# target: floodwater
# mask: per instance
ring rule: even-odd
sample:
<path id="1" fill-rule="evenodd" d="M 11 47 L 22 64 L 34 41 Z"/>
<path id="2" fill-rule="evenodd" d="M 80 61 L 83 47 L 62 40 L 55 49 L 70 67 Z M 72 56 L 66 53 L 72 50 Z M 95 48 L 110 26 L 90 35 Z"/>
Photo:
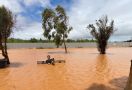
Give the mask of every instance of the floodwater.
<path id="1" fill-rule="evenodd" d="M 70 47 L 68 55 L 64 53 L 64 49 L 9 49 L 9 54 L 11 62 L 11 64 L 8 68 L 0 69 L 0 90 L 123 90 L 124 87 L 128 78 L 130 65 L 130 61 L 132 58 L 132 48 L 109 48 L 106 55 L 99 55 L 98 51 L 94 48 L 71 48 Z M 58 60 L 66 60 L 66 63 L 57 63 L 57 64 L 53 66 L 53 65 L 36 64 L 38 59 L 39 60 L 46 60 L 46 57 L 48 54 Z"/>

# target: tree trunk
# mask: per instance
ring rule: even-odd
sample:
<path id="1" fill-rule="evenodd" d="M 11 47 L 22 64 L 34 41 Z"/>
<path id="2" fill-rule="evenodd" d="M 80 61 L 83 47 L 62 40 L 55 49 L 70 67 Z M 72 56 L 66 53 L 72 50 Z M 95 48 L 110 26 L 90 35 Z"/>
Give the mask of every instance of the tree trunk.
<path id="1" fill-rule="evenodd" d="M 130 71 L 128 79 L 126 86 L 124 90 L 132 90 L 132 61 L 131 59 L 131 64 Z"/>
<path id="2" fill-rule="evenodd" d="M 57 48 L 59 48 L 59 45 L 57 45 Z"/>
<path id="3" fill-rule="evenodd" d="M 5 52 L 2 42 L 1 40 L 0 43 L 0 44 L 2 52 L 3 57 L 4 57 L 7 61 L 8 57 Z M 8 60 L 7 63 L 9 64 Z"/>
<path id="4" fill-rule="evenodd" d="M 2 44 L 2 42 L 0 42 L 1 50 L 2 50 L 2 54 L 4 57 L 4 59 L 6 55 L 5 54 L 4 48 Z"/>
<path id="5" fill-rule="evenodd" d="M 11 64 L 10 63 L 7 50 L 7 34 L 6 36 L 7 32 L 5 30 L 4 42 L 4 47 L 5 53 L 5 57 L 7 61 L 7 64 Z"/>
<path id="6" fill-rule="evenodd" d="M 9 57 L 8 58 L 7 48 L 6 50 L 4 46 L 3 48 L 2 42 L 0 42 L 1 50 L 2 50 L 2 54 L 7 61 L 7 64 L 10 64 Z"/>
<path id="7" fill-rule="evenodd" d="M 99 42 L 99 49 L 100 47 L 99 51 L 100 49 L 100 54 L 106 54 L 106 50 L 107 42 L 105 42 L 104 40 Z"/>
<path id="8" fill-rule="evenodd" d="M 63 40 L 65 51 L 65 53 L 67 53 L 67 49 L 64 36 L 63 34 Z"/>
<path id="9" fill-rule="evenodd" d="M 106 52 L 105 53 L 106 49 L 105 46 L 101 48 L 101 50 L 100 54 L 105 54 Z"/>
<path id="10" fill-rule="evenodd" d="M 11 64 L 10 63 L 7 50 L 7 46 L 6 42 L 7 44 L 7 39 L 5 39 L 5 49 L 4 47 L 5 51 L 5 57 L 7 60 L 7 64 Z"/>
<path id="11" fill-rule="evenodd" d="M 7 40 L 5 36 L 4 45 L 2 43 L 2 37 L 0 37 L 0 44 L 2 52 L 3 57 L 7 60 L 7 64 L 11 64 L 10 63 L 7 50 L 7 43 L 6 45 Z"/>

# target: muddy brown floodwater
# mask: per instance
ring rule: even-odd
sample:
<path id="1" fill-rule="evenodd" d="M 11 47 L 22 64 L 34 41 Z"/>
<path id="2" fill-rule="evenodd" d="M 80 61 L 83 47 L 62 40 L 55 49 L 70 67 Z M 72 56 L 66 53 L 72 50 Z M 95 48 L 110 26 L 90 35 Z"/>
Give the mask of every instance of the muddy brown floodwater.
<path id="1" fill-rule="evenodd" d="M 132 48 L 109 48 L 106 55 L 99 55 L 98 51 L 94 48 L 71 48 L 70 47 L 68 55 L 64 53 L 63 49 L 11 49 L 8 51 L 10 56 L 11 64 L 8 68 L 0 69 L 0 90 L 122 90 L 125 86 L 129 73 L 130 63 L 131 58 L 132 60 Z M 57 63 L 55 66 L 51 65 L 44 65 L 36 64 L 38 59 L 39 60 L 46 60 L 46 56 L 49 54 L 56 59 L 66 60 L 66 63 Z"/>

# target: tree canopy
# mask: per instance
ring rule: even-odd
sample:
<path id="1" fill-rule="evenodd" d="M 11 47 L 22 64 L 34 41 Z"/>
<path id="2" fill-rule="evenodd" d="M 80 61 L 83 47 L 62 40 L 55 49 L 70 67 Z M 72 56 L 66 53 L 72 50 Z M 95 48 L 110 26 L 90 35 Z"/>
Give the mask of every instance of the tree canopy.
<path id="1" fill-rule="evenodd" d="M 64 8 L 58 5 L 55 9 L 56 10 L 54 10 L 47 8 L 43 11 L 42 15 L 42 19 L 43 23 L 42 23 L 44 31 L 44 36 L 50 40 L 52 37 L 54 41 L 57 47 L 58 47 L 64 43 L 65 50 L 67 53 L 67 50 L 65 40 L 68 36 L 69 33 L 72 29 L 73 28 L 68 25 L 68 18 L 64 9 Z"/>
<path id="2" fill-rule="evenodd" d="M 98 49 L 101 54 L 105 54 L 105 52 L 107 45 L 108 40 L 115 30 L 114 25 L 114 20 L 111 21 L 109 25 L 108 22 L 108 18 L 109 17 L 105 16 L 103 17 L 98 20 L 96 20 L 96 26 L 92 24 L 89 24 L 87 28 L 89 29 L 91 34 L 97 41 L 97 43 Z"/>

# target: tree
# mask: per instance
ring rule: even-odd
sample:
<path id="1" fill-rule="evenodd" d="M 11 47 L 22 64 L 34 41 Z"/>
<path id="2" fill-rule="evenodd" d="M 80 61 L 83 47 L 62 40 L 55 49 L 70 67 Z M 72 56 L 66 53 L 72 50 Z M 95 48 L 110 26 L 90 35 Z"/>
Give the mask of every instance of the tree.
<path id="1" fill-rule="evenodd" d="M 108 20 L 107 16 L 105 16 L 103 17 L 98 20 L 96 20 L 96 26 L 92 25 L 94 24 L 89 24 L 87 28 L 89 29 L 91 34 L 97 41 L 96 40 L 97 44 L 98 50 L 100 53 L 101 54 L 105 54 L 106 52 L 107 43 L 110 37 L 113 33 L 115 31 L 114 26 L 114 20 L 111 21 L 109 25 L 108 24 Z"/>
<path id="2" fill-rule="evenodd" d="M 35 38 L 31 38 L 29 41 L 33 43 L 35 43 L 39 41 Z"/>
<path id="3" fill-rule="evenodd" d="M 12 12 L 3 6 L 1 6 L 0 9 L 0 45 L 2 52 L 2 54 L 7 61 L 7 64 L 11 64 L 10 63 L 7 50 L 7 39 L 10 35 L 12 32 L 12 28 L 14 24 L 14 21 Z"/>
<path id="4" fill-rule="evenodd" d="M 63 44 L 64 44 L 65 50 L 66 54 L 67 53 L 66 40 L 65 40 L 68 36 L 68 35 L 72 29 L 73 28 L 69 26 L 68 23 L 68 18 L 64 9 L 64 8 L 58 5 L 55 9 L 56 10 L 54 10 L 47 8 L 43 11 L 42 16 L 42 22 L 43 20 L 42 24 L 44 31 L 44 36 L 50 40 L 52 37 L 54 41 L 57 47 L 58 47 Z"/>

